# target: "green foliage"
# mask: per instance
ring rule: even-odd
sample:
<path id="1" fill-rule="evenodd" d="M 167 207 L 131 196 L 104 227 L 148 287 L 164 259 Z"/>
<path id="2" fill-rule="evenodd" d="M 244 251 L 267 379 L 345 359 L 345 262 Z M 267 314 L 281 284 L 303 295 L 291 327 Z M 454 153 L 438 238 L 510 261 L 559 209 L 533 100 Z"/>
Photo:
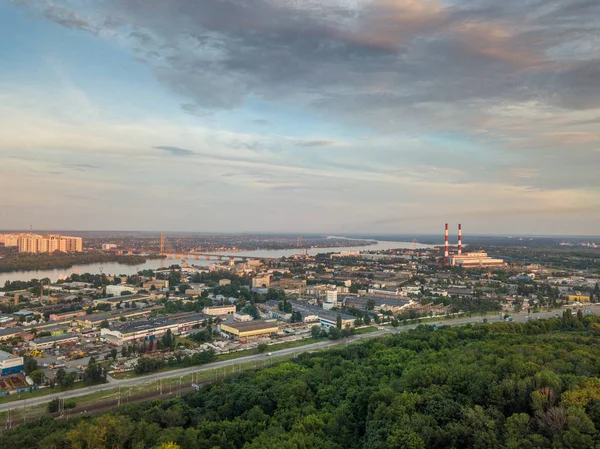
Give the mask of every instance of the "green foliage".
<path id="1" fill-rule="evenodd" d="M 147 257 L 137 256 L 130 256 L 109 254 L 98 252 L 76 253 L 64 253 L 56 252 L 51 254 L 37 254 L 17 253 L 0 259 L 0 272 L 4 272 L 48 269 L 61 268 L 69 268 L 75 265 L 96 263 L 103 262 L 114 262 L 132 265 L 139 265 L 146 262 Z"/>
<path id="2" fill-rule="evenodd" d="M 29 375 L 30 374 L 34 371 L 38 370 L 38 363 L 36 359 L 34 357 L 30 356 L 25 356 L 24 359 L 24 369 L 25 373 Z"/>
<path id="3" fill-rule="evenodd" d="M 86 384 L 91 385 L 106 382 L 106 371 L 102 365 L 96 362 L 95 358 L 91 357 L 88 363 L 88 365 L 85 371 L 84 380 Z"/>
<path id="4" fill-rule="evenodd" d="M 200 392 L 167 401 L 153 401 L 124 407 L 110 415 L 63 421 L 44 419 L 7 432 L 0 439 L 0 447 L 32 448 L 37 447 L 168 447 L 169 442 L 183 449 L 199 447 L 233 449 L 276 448 L 379 449 L 395 448 L 432 449 L 474 448 L 527 449 L 595 448 L 600 446 L 600 337 L 590 330 L 600 319 L 594 316 L 579 317 L 568 314 L 560 318 L 523 324 L 504 322 L 463 326 L 459 328 L 419 326 L 414 330 L 322 352 L 302 354 L 292 362 L 286 362 L 258 371 L 248 371 L 204 387 Z M 175 364 L 191 363 L 182 353 L 172 359 Z M 310 331 L 321 336 L 322 329 L 316 326 Z M 347 332 L 334 327 L 329 332 Z"/>

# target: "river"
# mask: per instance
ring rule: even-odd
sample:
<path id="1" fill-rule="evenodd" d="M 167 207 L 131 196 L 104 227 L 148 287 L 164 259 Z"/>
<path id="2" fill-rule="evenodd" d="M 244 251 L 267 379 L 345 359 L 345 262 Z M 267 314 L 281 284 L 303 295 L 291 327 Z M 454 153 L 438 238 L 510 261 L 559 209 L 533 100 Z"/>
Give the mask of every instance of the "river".
<path id="1" fill-rule="evenodd" d="M 61 269 L 51 269 L 9 272 L 0 274 L 0 286 L 4 286 L 6 281 L 11 281 L 49 278 L 53 283 L 59 279 L 63 279 L 73 273 L 79 274 L 88 273 L 98 274 L 102 272 L 108 275 L 129 275 L 145 269 L 155 269 L 173 264 L 179 264 L 181 260 L 149 259 L 145 263 L 136 265 L 121 264 L 116 262 L 97 263 L 81 265 L 75 265 L 69 268 Z M 307 251 L 309 255 L 324 253 L 346 251 L 372 251 L 392 249 L 407 249 L 412 247 L 414 243 L 406 242 L 379 241 L 375 244 L 364 246 L 340 247 L 310 248 Z M 276 258 L 293 256 L 301 251 L 297 248 L 278 250 L 256 250 L 234 252 L 235 256 L 262 257 Z M 190 259 L 187 263 L 203 266 L 215 263 L 215 260 L 196 260 Z M 415 248 L 429 248 L 434 245 L 415 244 Z M 230 252 L 214 252 L 215 255 L 224 254 L 233 254 Z"/>

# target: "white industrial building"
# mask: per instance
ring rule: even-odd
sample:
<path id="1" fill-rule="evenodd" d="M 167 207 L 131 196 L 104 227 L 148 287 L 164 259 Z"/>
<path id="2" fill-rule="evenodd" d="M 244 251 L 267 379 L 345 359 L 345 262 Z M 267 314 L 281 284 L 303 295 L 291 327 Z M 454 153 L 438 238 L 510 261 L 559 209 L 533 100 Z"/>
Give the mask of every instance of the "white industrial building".
<path id="1" fill-rule="evenodd" d="M 329 287 L 326 292 L 326 297 L 324 302 L 323 303 L 323 309 L 328 310 L 330 310 L 336 307 L 337 307 L 337 288 L 335 287 Z"/>
<path id="2" fill-rule="evenodd" d="M 106 295 L 111 294 L 115 296 L 120 296 L 123 292 L 136 293 L 138 291 L 136 287 L 128 285 L 107 285 L 106 288 Z"/>
<path id="3" fill-rule="evenodd" d="M 486 252 L 481 251 L 479 252 L 473 252 L 450 256 L 449 260 L 451 266 L 461 266 L 465 268 L 488 267 L 502 267 L 506 265 L 503 259 L 498 259 L 489 257 Z"/>

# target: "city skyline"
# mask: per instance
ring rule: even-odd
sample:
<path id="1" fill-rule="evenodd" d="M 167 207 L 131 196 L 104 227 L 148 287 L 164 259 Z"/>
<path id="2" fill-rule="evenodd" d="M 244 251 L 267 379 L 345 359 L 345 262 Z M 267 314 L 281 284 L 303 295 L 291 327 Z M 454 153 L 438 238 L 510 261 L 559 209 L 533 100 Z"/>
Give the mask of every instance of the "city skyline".
<path id="1" fill-rule="evenodd" d="M 600 214 L 600 61 L 594 40 L 600 30 L 600 5 L 592 1 L 491 1 L 341 0 L 290 2 L 253 1 L 179 0 L 171 2 L 94 2 L 23 0 L 0 4 L 0 99 L 0 191 L 0 228 L 11 229 L 102 230 L 229 233 L 440 234 L 440 222 L 464 223 L 470 235 L 596 235 Z"/>

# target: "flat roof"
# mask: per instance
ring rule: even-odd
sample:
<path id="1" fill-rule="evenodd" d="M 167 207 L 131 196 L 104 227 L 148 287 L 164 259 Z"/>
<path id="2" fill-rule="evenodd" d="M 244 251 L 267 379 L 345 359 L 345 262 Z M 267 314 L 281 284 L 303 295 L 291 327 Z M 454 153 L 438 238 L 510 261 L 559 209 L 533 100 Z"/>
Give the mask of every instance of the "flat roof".
<path id="1" fill-rule="evenodd" d="M 0 362 L 8 359 L 13 357 L 13 355 L 12 354 L 2 350 L 0 350 Z"/>
<path id="2" fill-rule="evenodd" d="M 44 337 L 34 340 L 34 343 L 38 344 L 43 343 L 53 342 L 71 339 L 74 338 L 78 339 L 77 338 L 79 337 L 75 334 L 64 334 L 66 335 Z"/>
<path id="3" fill-rule="evenodd" d="M 177 324 L 173 321 L 168 319 L 142 319 L 128 322 L 118 325 L 110 327 L 110 330 L 122 332 L 120 333 L 124 334 L 140 331 Z"/>
<path id="4" fill-rule="evenodd" d="M 273 328 L 278 328 L 277 323 L 273 322 L 269 322 L 262 320 L 255 320 L 248 322 L 234 323 L 222 324 L 222 326 L 226 326 L 237 330 L 240 332 L 244 332 L 258 330 Z"/>
<path id="5" fill-rule="evenodd" d="M 10 335 L 22 332 L 22 329 L 18 328 L 3 328 L 5 329 L 0 329 L 0 336 L 3 336 Z"/>

